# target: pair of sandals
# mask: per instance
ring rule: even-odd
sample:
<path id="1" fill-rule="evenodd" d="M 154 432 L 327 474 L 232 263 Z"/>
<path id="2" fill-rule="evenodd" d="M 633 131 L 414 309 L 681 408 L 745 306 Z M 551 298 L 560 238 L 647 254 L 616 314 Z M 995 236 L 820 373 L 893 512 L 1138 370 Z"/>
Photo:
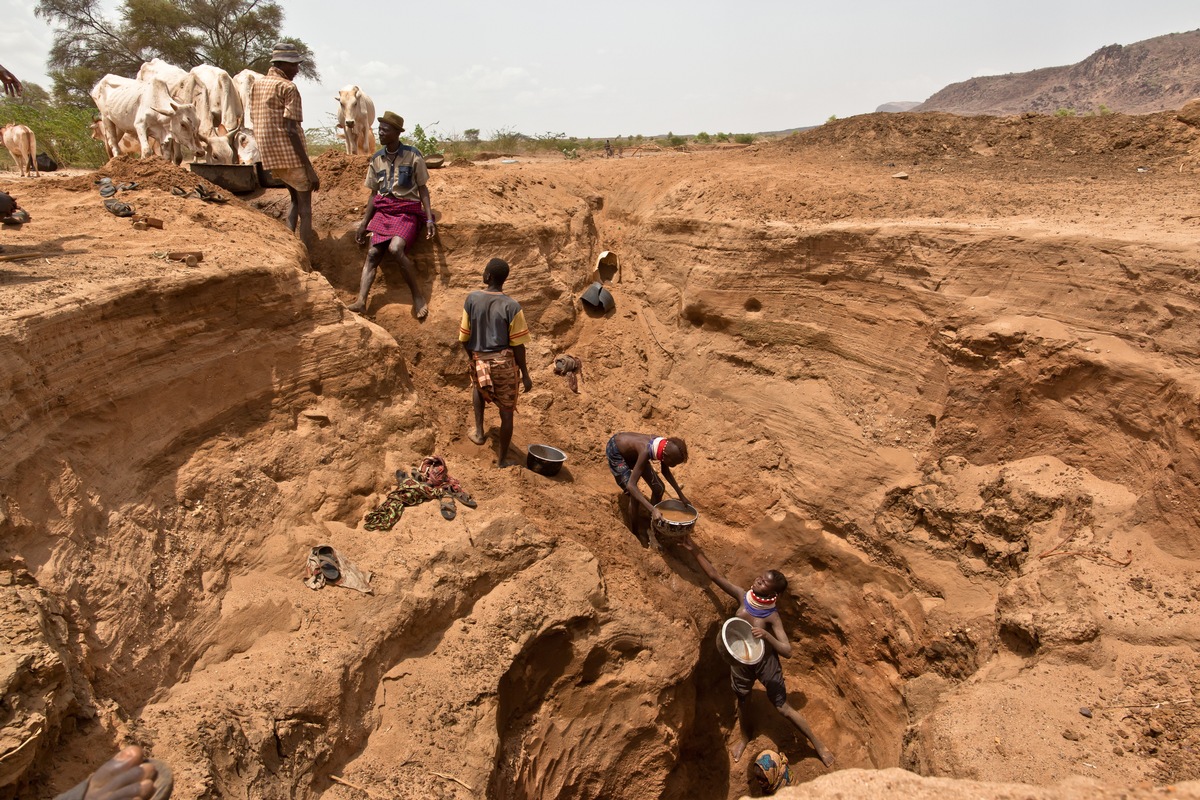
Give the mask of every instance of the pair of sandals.
<path id="1" fill-rule="evenodd" d="M 459 491 L 457 492 L 452 492 L 450 496 L 442 497 L 440 501 L 440 512 L 446 520 L 453 520 L 456 516 L 457 509 L 455 503 L 456 500 L 469 508 L 473 509 L 477 508 L 477 503 L 466 491 Z"/>
<path id="2" fill-rule="evenodd" d="M 136 189 L 138 185 L 136 182 L 126 182 L 115 184 L 110 177 L 104 177 L 94 183 L 99 186 L 99 194 L 105 198 L 111 198 L 119 191 L 126 191 Z"/>
<path id="3" fill-rule="evenodd" d="M 333 548 L 327 545 L 322 545 L 312 549 L 312 554 L 317 561 L 319 570 L 324 577 L 327 583 L 335 584 L 341 577 L 340 567 Z"/>
<path id="4" fill-rule="evenodd" d="M 202 184 L 197 184 L 195 188 L 191 190 L 186 190 L 179 186 L 172 186 L 169 191 L 174 195 L 186 198 L 197 198 L 206 202 L 222 204 L 227 203 L 227 198 L 220 194 L 206 189 Z"/>

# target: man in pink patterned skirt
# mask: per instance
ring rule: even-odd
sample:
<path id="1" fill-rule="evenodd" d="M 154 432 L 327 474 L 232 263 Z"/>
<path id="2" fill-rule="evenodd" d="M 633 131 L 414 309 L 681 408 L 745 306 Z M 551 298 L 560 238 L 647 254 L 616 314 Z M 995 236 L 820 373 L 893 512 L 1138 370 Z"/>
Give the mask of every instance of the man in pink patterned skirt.
<path id="1" fill-rule="evenodd" d="M 431 239 L 437 234 L 427 186 L 428 172 L 419 149 L 400 143 L 400 133 L 404 131 L 403 118 L 388 110 L 378 120 L 379 141 L 383 146 L 372 158 L 369 164 L 365 185 L 371 192 L 363 219 L 356 232 L 356 241 L 361 245 L 367 243 L 366 236 L 370 233 L 370 245 L 363 269 L 359 296 L 349 309 L 360 313 L 366 310 L 368 294 L 380 263 L 386 254 L 392 255 L 400 264 L 402 275 L 412 294 L 414 314 L 419 321 L 427 317 L 427 304 L 416 283 L 413 264 L 406 251 L 424 227 L 426 239 Z"/>

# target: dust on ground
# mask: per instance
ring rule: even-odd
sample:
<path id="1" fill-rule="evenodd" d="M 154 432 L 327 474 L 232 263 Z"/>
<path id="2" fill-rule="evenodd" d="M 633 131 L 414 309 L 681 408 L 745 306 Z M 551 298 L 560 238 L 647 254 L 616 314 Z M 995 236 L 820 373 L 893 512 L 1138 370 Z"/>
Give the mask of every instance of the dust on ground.
<path id="1" fill-rule="evenodd" d="M 695 539 L 736 583 L 774 565 L 793 577 L 782 613 L 798 654 L 784 663 L 791 699 L 839 756 L 838 768 L 903 766 L 929 776 L 1051 785 L 1080 774 L 1116 786 L 1195 780 L 1199 501 L 1197 460 L 1196 129 L 1174 115 L 996 119 L 898 113 L 838 121 L 786 140 L 738 149 L 665 150 L 617 159 L 489 159 L 433 171 L 430 185 L 440 236 L 413 251 L 431 318 L 417 322 L 404 281 L 386 264 L 363 318 L 348 312 L 365 252 L 352 241 L 365 201 L 365 157 L 322 153 L 314 214 L 320 240 L 308 258 L 282 224 L 288 193 L 268 189 L 218 205 L 170 193 L 202 182 L 173 164 L 118 158 L 96 173 L 7 181 L 34 222 L 0 234 L 6 255 L 40 254 L 0 264 L 1 588 L 8 630 L 0 793 L 61 791 L 129 739 L 177 765 L 177 797 L 361 797 L 342 780 L 384 796 L 737 797 L 748 791 L 744 766 L 727 758 L 737 721 L 714 630 L 731 609 L 678 547 L 658 555 L 629 534 L 601 450 L 615 430 L 684 435 L 693 455 L 677 472 L 702 515 Z M 467 441 L 467 377 L 456 333 L 462 299 L 497 254 L 515 266 L 507 291 L 522 302 L 536 335 L 528 350 L 536 388 L 521 400 L 514 447 L 550 442 L 570 455 L 559 477 L 495 468 L 495 430 L 483 449 Z M 361 524 L 403 471 L 437 451 L 480 504 L 445 521 L 434 503 L 408 509 L 391 533 L 366 532 Z M 374 596 L 302 586 L 303 553 L 328 542 L 374 576 Z M 805 780 L 825 773 L 807 744 L 755 691 L 756 747 L 780 748 Z M 137 182 L 119 197 L 165 225 L 141 232 L 105 211 L 93 181 Z M 611 280 L 615 311 L 591 313 L 576 298 L 598 276 Z M 579 395 L 551 371 L 555 356 L 570 352 L 585 363 Z M 177 248 L 205 253 L 195 268 L 163 258 Z M 620 255 L 615 275 L 595 274 L 600 250 Z"/>

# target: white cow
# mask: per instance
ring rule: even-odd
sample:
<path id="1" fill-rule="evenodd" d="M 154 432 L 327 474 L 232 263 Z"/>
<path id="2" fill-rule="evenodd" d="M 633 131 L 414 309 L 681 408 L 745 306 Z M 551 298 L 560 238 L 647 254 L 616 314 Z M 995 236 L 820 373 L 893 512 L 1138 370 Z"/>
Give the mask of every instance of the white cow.
<path id="1" fill-rule="evenodd" d="M 234 141 L 239 162 L 243 164 L 252 164 L 261 161 L 261 156 L 253 131 L 242 129 L 235 134 Z"/>
<path id="2" fill-rule="evenodd" d="M 337 97 L 339 104 L 339 110 L 337 127 L 344 129 L 347 154 L 373 154 L 376 148 L 376 142 L 373 131 L 375 108 L 372 99 L 356 85 L 349 85 L 341 89 Z"/>
<path id="3" fill-rule="evenodd" d="M 23 124 L 9 124 L 0 129 L 4 145 L 17 163 L 22 177 L 27 176 L 29 171 L 29 166 L 32 162 L 34 176 L 40 176 L 36 160 L 36 139 L 32 130 Z"/>
<path id="4" fill-rule="evenodd" d="M 243 110 L 243 120 L 242 129 L 253 131 L 254 127 L 250 103 L 251 91 L 255 82 L 265 75 L 246 68 L 233 77 L 233 82 L 242 104 Z"/>
<path id="5" fill-rule="evenodd" d="M 207 136 L 223 127 L 226 133 L 230 133 L 242 127 L 244 118 L 243 103 L 230 75 L 224 70 L 206 63 L 193 68 L 191 72 L 198 80 L 206 93 L 210 119 L 201 121 L 201 134 Z M 212 128 L 208 132 L 205 129 L 206 124 Z"/>
<path id="6" fill-rule="evenodd" d="M 246 68 L 233 77 L 234 86 L 241 100 L 243 111 L 243 123 L 235 138 L 236 150 L 240 163 L 251 164 L 258 162 L 261 158 L 254 132 L 254 124 L 251 107 L 251 94 L 254 84 L 265 75 Z"/>
<path id="7" fill-rule="evenodd" d="M 171 95 L 178 102 L 193 105 L 200 127 L 199 132 L 201 136 L 207 136 L 213 133 L 211 122 L 212 113 L 207 90 L 197 75 L 157 58 L 141 64 L 136 80 L 148 82 L 155 78 L 166 84 Z"/>
<path id="8" fill-rule="evenodd" d="M 140 148 L 137 138 L 133 133 L 124 131 L 118 143 L 118 150 L 123 155 L 130 155 L 139 152 Z M 100 142 L 105 143 L 105 138 L 103 132 L 103 124 L 99 119 L 90 124 L 91 138 Z M 158 146 L 157 142 L 153 142 L 153 149 L 156 155 L 161 155 L 161 151 Z"/>
<path id="9" fill-rule="evenodd" d="M 137 136 L 142 158 L 152 152 L 150 140 L 154 139 L 162 146 L 163 154 L 178 164 L 182 159 L 182 147 L 186 145 L 202 152 L 205 142 L 199 137 L 195 106 L 180 102 L 173 98 L 164 82 L 154 77 L 147 81 L 133 80 L 109 74 L 103 77 L 93 88 L 91 95 L 100 112 L 102 130 L 109 153 L 114 157 L 120 154 L 119 142 L 125 132 L 133 131 Z"/>
<path id="10" fill-rule="evenodd" d="M 234 163 L 234 152 L 230 142 L 230 136 L 214 135 L 206 137 L 205 157 L 208 164 L 221 164 L 230 165 Z"/>

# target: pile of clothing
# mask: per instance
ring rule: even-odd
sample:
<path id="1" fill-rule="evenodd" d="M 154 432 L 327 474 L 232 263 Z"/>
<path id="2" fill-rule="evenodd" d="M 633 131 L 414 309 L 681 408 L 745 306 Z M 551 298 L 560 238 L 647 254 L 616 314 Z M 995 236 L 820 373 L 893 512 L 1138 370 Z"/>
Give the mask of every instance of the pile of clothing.
<path id="1" fill-rule="evenodd" d="M 407 473 L 398 469 L 396 476 L 398 485 L 377 509 L 367 514 L 364 521 L 364 529 L 372 531 L 390 531 L 401 518 L 404 508 L 417 505 L 435 499 L 440 499 L 440 512 L 445 519 L 453 521 L 457 512 L 455 500 L 470 508 L 476 508 L 477 504 L 456 479 L 450 475 L 445 461 L 442 457 L 434 455 L 423 459 L 421 465 Z"/>

